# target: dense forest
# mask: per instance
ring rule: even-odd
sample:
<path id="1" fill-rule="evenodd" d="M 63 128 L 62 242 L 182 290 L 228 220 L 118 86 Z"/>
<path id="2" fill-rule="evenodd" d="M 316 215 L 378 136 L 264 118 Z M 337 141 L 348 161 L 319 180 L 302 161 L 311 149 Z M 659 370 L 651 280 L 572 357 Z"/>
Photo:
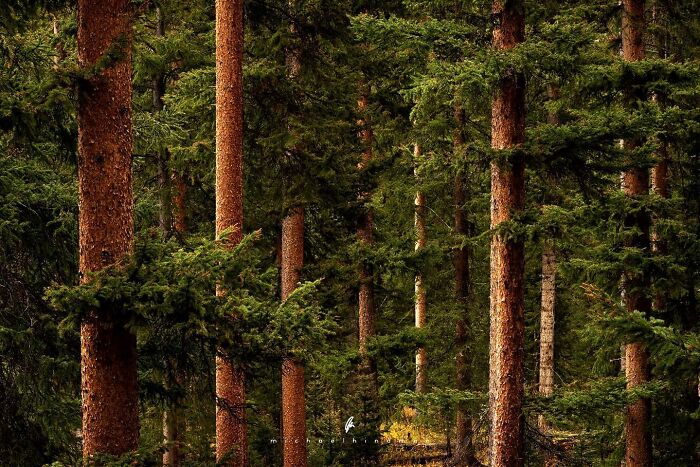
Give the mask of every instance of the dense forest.
<path id="1" fill-rule="evenodd" d="M 1 0 L 0 15 L 0 465 L 7 466 L 391 466 L 698 466 L 700 457 L 700 0 L 76 0 Z"/>

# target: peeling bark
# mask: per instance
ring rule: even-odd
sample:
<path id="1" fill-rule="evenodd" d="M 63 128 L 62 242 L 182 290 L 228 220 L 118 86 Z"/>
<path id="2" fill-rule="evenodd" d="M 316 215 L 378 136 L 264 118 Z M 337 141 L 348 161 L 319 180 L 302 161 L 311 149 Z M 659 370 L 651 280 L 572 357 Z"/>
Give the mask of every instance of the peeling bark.
<path id="1" fill-rule="evenodd" d="M 414 222 L 416 234 L 415 251 L 417 252 L 425 248 L 427 235 L 426 236 L 425 214 L 426 204 L 425 195 L 421 190 L 417 190 L 414 203 L 415 207 L 415 211 Z M 426 322 L 426 311 L 427 305 L 423 274 L 420 270 L 415 277 L 415 327 L 420 329 L 424 327 Z M 417 350 L 415 358 L 416 372 L 416 382 L 415 384 L 416 392 L 421 393 L 426 392 L 427 382 L 427 355 L 425 347 L 421 346 Z M 414 151 L 415 164 L 419 164 L 418 160 L 421 155 L 421 150 L 420 145 L 415 144 Z M 415 172 L 416 179 L 419 180 L 419 175 L 416 167 Z"/>
<path id="2" fill-rule="evenodd" d="M 78 0 L 78 64 L 85 69 L 96 63 L 116 41 L 124 44 L 121 56 L 102 71 L 82 85 L 79 93 L 78 112 L 79 242 L 80 251 L 79 266 L 82 283 L 88 281 L 86 274 L 120 262 L 133 248 L 133 206 L 131 161 L 132 143 L 131 94 L 131 45 L 133 12 L 129 0 L 96 1 Z M 87 459 L 97 453 L 121 455 L 137 448 L 139 435 L 138 398 L 135 336 L 127 330 L 118 310 L 98 309 L 90 313 L 81 324 L 81 350 L 83 455 Z"/>
<path id="3" fill-rule="evenodd" d="M 498 234 L 494 234 L 491 241 L 490 302 L 490 351 L 489 389 L 490 433 L 489 446 L 491 465 L 515 467 L 524 465 L 524 418 L 523 414 L 524 380 L 524 247 L 521 239 L 507 239 Z M 492 101 L 492 148 L 497 150 L 518 148 L 524 141 L 524 104 L 525 84 L 523 75 L 510 70 L 501 79 Z M 524 207 L 524 160 L 522 154 L 514 153 L 506 163 L 494 160 L 491 165 L 491 229 L 497 228 L 500 223 L 511 220 L 513 215 L 522 211 Z M 492 43 L 496 50 L 509 50 L 524 40 L 524 2 L 520 0 L 508 2 L 494 0 L 493 13 L 495 20 Z"/>
<path id="4" fill-rule="evenodd" d="M 242 240 L 243 218 L 243 138 L 244 134 L 243 113 L 243 73 L 244 17 L 243 0 L 216 0 L 216 214 L 216 231 L 218 238 L 224 230 L 230 229 L 226 242 L 232 247 Z M 232 466 L 244 466 L 248 464 L 248 448 L 246 414 L 245 372 L 241 368 L 229 360 L 226 349 L 220 349 L 216 359 L 216 390 L 217 400 L 216 423 L 216 456 L 218 461 L 225 459 L 226 464 Z"/>

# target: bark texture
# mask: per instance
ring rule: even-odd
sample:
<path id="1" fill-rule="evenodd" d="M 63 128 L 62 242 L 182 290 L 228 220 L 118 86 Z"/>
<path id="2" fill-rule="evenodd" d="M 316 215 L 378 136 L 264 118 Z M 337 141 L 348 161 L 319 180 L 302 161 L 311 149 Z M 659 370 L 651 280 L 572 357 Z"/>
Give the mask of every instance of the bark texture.
<path id="1" fill-rule="evenodd" d="M 649 399 L 640 399 L 627 408 L 625 424 L 626 449 L 625 454 L 625 462 L 627 466 L 650 466 L 652 462 L 651 439 L 649 431 L 650 403 Z M 623 0 L 622 27 L 622 38 L 623 58 L 628 61 L 643 60 L 645 53 L 644 44 L 645 0 Z M 636 311 L 647 313 L 651 312 L 651 302 L 645 294 L 649 287 L 649 277 L 644 271 L 625 271 L 623 281 L 625 307 L 629 312 Z M 647 352 L 642 343 L 631 343 L 626 346 L 626 362 L 625 371 L 627 378 L 627 387 L 632 388 L 648 381 L 649 376 Z M 648 194 L 649 184 L 649 174 L 646 168 L 636 166 L 631 160 L 631 168 L 624 172 L 622 181 L 624 194 L 634 199 Z M 638 248 L 644 251 L 649 251 L 650 247 L 649 229 L 650 225 L 650 217 L 643 209 L 627 217 L 626 221 L 627 227 L 634 227 L 637 232 L 628 242 L 628 246 Z M 624 140 L 623 145 L 626 150 L 634 150 L 640 143 L 634 140 Z M 626 97 L 631 103 L 634 99 L 644 96 L 637 96 L 632 92 L 627 92 Z"/>
<path id="2" fill-rule="evenodd" d="M 554 365 L 555 311 L 556 285 L 556 250 L 552 241 L 546 241 L 542 255 L 541 288 L 540 335 L 539 393 L 547 398 L 553 394 Z M 539 429 L 546 434 L 551 428 L 545 417 L 539 416 Z"/>
<path id="3" fill-rule="evenodd" d="M 490 434 L 489 445 L 491 465 L 515 467 L 524 465 L 524 419 L 523 414 L 524 382 L 524 247 L 521 239 L 505 238 L 501 234 L 494 234 L 491 241 L 490 302 L 490 352 L 489 389 Z M 492 148 L 498 150 L 518 148 L 524 141 L 524 99 L 525 85 L 523 76 L 511 70 L 502 77 L 492 101 Z M 491 165 L 491 228 L 495 229 L 503 222 L 524 209 L 524 161 L 521 154 L 512 153 L 507 161 L 494 160 Z M 494 27 L 493 36 L 493 46 L 498 50 L 509 50 L 524 40 L 524 4 L 523 0 L 507 1 L 495 0 L 493 4 Z"/>
<path id="4" fill-rule="evenodd" d="M 241 241 L 243 224 L 243 69 L 244 21 L 242 0 L 216 0 L 216 217 L 216 229 L 217 237 L 229 228 L 227 243 L 233 247 Z M 216 360 L 216 388 L 217 400 L 216 423 L 216 460 L 226 459 L 227 465 L 244 466 L 248 464 L 246 415 L 245 410 L 245 375 L 243 370 L 229 360 L 225 349 L 221 349 Z"/>
<path id="5" fill-rule="evenodd" d="M 556 246 L 553 238 L 544 239 L 543 251 L 541 262 L 541 294 L 540 327 L 539 370 L 539 393 L 548 398 L 553 394 L 554 384 L 554 357 L 555 323 L 556 281 Z M 558 86 L 551 83 L 548 87 L 548 96 L 551 102 L 557 101 L 560 97 L 560 91 Z M 551 425 L 544 416 L 540 415 L 538 419 L 539 430 L 546 435 L 551 431 Z M 544 462 L 546 466 L 553 466 L 557 464 L 556 456 L 548 449 L 544 454 Z M 550 111 L 546 119 L 550 125 L 560 125 L 560 117 L 558 111 Z"/>
<path id="6" fill-rule="evenodd" d="M 305 467 L 307 463 L 306 421 L 304 366 L 302 362 L 290 357 L 283 360 L 282 368 L 282 423 L 283 445 L 283 461 L 285 467 Z M 281 273 L 282 297 L 283 302 L 296 288 L 300 280 L 303 265 L 304 243 L 304 215 L 303 208 L 299 207 L 290 210 L 284 219 L 282 229 Z"/>
<path id="7" fill-rule="evenodd" d="M 306 416 L 304 366 L 302 362 L 290 357 L 283 360 L 282 369 L 282 424 L 283 446 L 283 466 L 288 467 L 306 467 L 308 462 L 306 439 Z M 284 302 L 300 282 L 303 265 L 304 249 L 304 211 L 302 206 L 295 206 L 288 210 L 282 225 L 281 252 L 281 297 Z M 301 58 L 298 48 L 293 45 L 286 50 L 287 79 L 294 80 L 299 77 L 301 69 Z M 290 31 L 293 35 L 297 33 L 295 24 L 291 22 Z M 296 8 L 296 0 L 289 0 L 290 9 Z"/>
<path id="8" fill-rule="evenodd" d="M 181 440 L 180 419 L 177 407 L 169 406 L 163 415 L 163 431 L 164 441 L 167 446 L 162 458 L 163 466 L 177 467 L 181 465 L 181 455 L 180 446 Z"/>
<path id="9" fill-rule="evenodd" d="M 131 163 L 132 141 L 131 96 L 131 66 L 132 9 L 128 0 L 97 1 L 79 0 L 78 5 L 78 58 L 81 68 L 93 66 L 108 50 L 119 50 L 118 57 L 105 68 L 82 85 L 79 94 L 78 114 L 79 242 L 80 251 L 79 266 L 82 283 L 87 280 L 86 274 L 120 262 L 133 249 L 133 208 Z M 81 351 L 83 456 L 87 458 L 98 453 L 119 455 L 138 448 L 139 426 L 135 337 L 124 326 L 123 319 L 117 319 L 117 310 L 99 309 L 89 314 L 81 325 Z"/>
<path id="10" fill-rule="evenodd" d="M 416 233 L 415 250 L 417 252 L 425 248 L 427 236 L 426 233 L 425 216 L 426 204 L 425 195 L 421 190 L 417 190 L 414 203 L 415 207 L 414 224 Z M 415 277 L 415 328 L 424 328 L 426 321 L 426 311 L 427 307 L 426 294 L 424 283 L 424 279 L 422 271 L 418 271 Z M 425 393 L 427 384 L 427 355 L 425 347 L 421 346 L 417 350 L 415 358 L 416 372 L 416 381 L 415 385 L 417 393 Z M 421 156 L 421 149 L 419 144 L 414 145 L 414 152 L 415 164 L 419 164 L 419 160 Z M 419 176 L 416 168 L 415 175 L 419 182 Z"/>
<path id="11" fill-rule="evenodd" d="M 455 297 L 459 307 L 460 313 L 456 326 L 455 338 L 456 356 L 456 385 L 458 390 L 470 390 L 472 385 L 471 358 L 468 346 L 471 333 L 471 325 L 468 313 L 468 302 L 471 290 L 469 249 L 466 245 L 454 249 Z M 472 439 L 473 429 L 473 423 L 465 404 L 459 404 L 457 408 L 456 423 L 456 441 L 455 452 L 457 457 L 471 464 L 473 459 Z M 457 236 L 464 237 L 471 235 L 468 218 L 464 205 L 467 200 L 467 191 L 463 174 L 458 172 L 454 180 L 453 200 L 454 204 L 454 231 Z M 457 127 L 454 133 L 453 141 L 455 157 L 463 150 L 464 141 L 461 128 L 464 122 L 464 112 L 460 107 L 456 107 L 454 116 Z"/>

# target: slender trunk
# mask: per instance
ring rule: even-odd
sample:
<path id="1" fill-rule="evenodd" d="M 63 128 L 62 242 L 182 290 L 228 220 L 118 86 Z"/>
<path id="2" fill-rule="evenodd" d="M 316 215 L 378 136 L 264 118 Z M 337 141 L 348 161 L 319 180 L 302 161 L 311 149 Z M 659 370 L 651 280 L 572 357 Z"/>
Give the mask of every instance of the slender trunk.
<path id="1" fill-rule="evenodd" d="M 652 169 L 651 178 L 651 184 L 653 192 L 657 195 L 663 198 L 669 198 L 668 179 L 668 172 L 669 162 L 667 145 L 665 141 L 659 141 L 659 147 L 656 156 L 658 161 Z M 656 223 L 657 219 L 655 217 L 651 232 L 651 240 L 652 252 L 656 255 L 664 256 L 667 252 L 666 243 L 659 233 Z M 666 295 L 662 287 L 657 286 L 655 288 L 652 306 L 654 310 L 663 311 L 666 307 Z M 663 105 L 663 96 L 656 94 L 653 99 L 661 106 Z"/>
<path id="2" fill-rule="evenodd" d="M 663 138 L 657 141 L 659 145 L 656 156 L 657 162 L 652 169 L 651 178 L 652 191 L 657 195 L 663 198 L 669 198 L 668 179 L 669 160 L 668 151 L 668 147 L 666 142 Z M 659 0 L 654 2 L 652 11 L 653 19 L 657 32 L 655 35 L 654 40 L 659 58 L 666 58 L 666 51 L 665 36 L 663 32 L 662 21 L 662 12 Z M 651 236 L 652 252 L 657 255 L 665 255 L 667 251 L 666 244 L 659 233 L 656 224 L 656 217 L 653 221 Z M 666 296 L 662 288 L 657 286 L 654 294 L 653 303 L 653 309 L 661 311 L 666 309 Z M 655 92 L 652 98 L 662 111 L 665 107 L 665 95 L 661 92 Z"/>
<path id="3" fill-rule="evenodd" d="M 542 256 L 542 267 L 540 329 L 540 346 L 539 393 L 547 398 L 553 394 L 554 360 L 554 343 L 556 272 L 556 250 L 554 244 L 551 240 L 546 240 Z M 541 431 L 546 434 L 550 429 L 549 424 L 544 417 L 540 415 L 538 424 Z"/>
<path id="4" fill-rule="evenodd" d="M 178 409 L 179 401 L 168 401 L 163 414 L 163 434 L 165 449 L 163 456 L 163 465 L 177 467 L 181 464 L 180 453 L 179 424 Z M 172 203 L 170 195 L 170 183 L 167 164 L 168 158 L 167 150 L 162 150 L 156 154 L 159 189 L 159 225 L 164 237 L 169 237 L 172 227 Z M 165 81 L 163 75 L 155 75 L 152 81 L 152 101 L 154 114 L 163 110 L 164 104 L 163 99 L 165 92 Z M 156 7 L 156 36 L 163 37 L 165 33 L 165 22 L 160 7 Z M 172 381 L 166 382 L 166 387 L 172 387 L 172 383 L 177 381 L 177 375 L 167 375 Z M 175 365 L 169 365 L 169 372 L 176 373 Z"/>
<path id="5" fill-rule="evenodd" d="M 132 151 L 131 86 L 131 47 L 133 10 L 129 0 L 96 1 L 78 0 L 78 58 L 80 66 L 85 69 L 95 64 L 111 46 L 123 45 L 123 55 L 103 71 L 83 84 L 79 93 L 78 114 L 79 240 L 81 283 L 88 280 L 87 274 L 121 262 L 133 250 L 133 208 L 131 155 Z M 139 429 L 136 354 L 136 338 L 124 327 L 125 319 L 120 317 L 120 310 L 96 309 L 85 318 L 81 326 L 81 351 L 83 456 L 87 458 L 98 453 L 120 455 L 138 448 Z"/>
<path id="6" fill-rule="evenodd" d="M 556 249 L 554 239 L 544 239 L 541 272 L 541 300 L 540 323 L 539 382 L 539 393 L 548 398 L 553 394 L 555 322 L 556 280 Z M 551 426 L 544 416 L 540 415 L 538 419 L 538 425 L 541 432 L 546 435 L 550 432 Z M 548 98 L 553 102 L 560 98 L 559 87 L 551 83 L 548 87 Z M 555 111 L 550 111 L 547 118 L 549 124 L 556 125 L 560 124 L 559 114 Z M 556 465 L 556 459 L 551 452 L 544 452 L 545 465 L 549 466 Z"/>
<path id="7" fill-rule="evenodd" d="M 242 240 L 243 219 L 243 67 L 244 21 L 242 0 L 216 0 L 216 213 L 216 233 L 218 238 L 225 229 L 231 229 L 226 242 L 232 247 Z M 219 461 L 225 460 L 227 465 L 244 466 L 248 464 L 245 377 L 243 369 L 228 358 L 227 349 L 220 349 L 216 359 L 216 456 Z M 218 293 L 226 292 L 220 289 Z"/>
<path id="8" fill-rule="evenodd" d="M 157 152 L 156 157 L 159 203 L 159 226 L 165 237 L 168 237 L 172 231 L 172 203 L 170 178 L 168 168 L 168 163 L 169 155 L 167 149 L 162 149 Z M 154 112 L 160 112 L 164 106 L 163 98 L 165 93 L 165 80 L 163 75 L 158 74 L 152 78 L 152 106 Z M 165 33 L 165 23 L 160 7 L 156 7 L 156 26 L 155 35 L 158 37 L 163 37 Z"/>
<path id="9" fill-rule="evenodd" d="M 625 423 L 626 446 L 625 461 L 627 466 L 650 466 L 652 461 L 651 456 L 651 440 L 649 431 L 650 403 L 649 399 L 640 399 L 627 408 Z M 628 61 L 635 61 L 644 59 L 644 0 L 623 0 L 622 29 L 623 58 Z M 649 285 L 648 275 L 641 271 L 625 271 L 623 282 L 625 306 L 629 312 L 638 311 L 645 313 L 651 312 L 651 303 L 644 293 Z M 626 365 L 627 387 L 632 388 L 649 381 L 648 354 L 642 343 L 631 343 L 626 346 Z M 646 168 L 637 167 L 631 160 L 632 167 L 624 172 L 622 187 L 624 194 L 633 199 L 647 195 L 649 187 L 649 174 Z M 650 247 L 649 229 L 650 219 L 646 212 L 641 209 L 639 213 L 629 215 L 626 221 L 627 226 L 638 231 L 628 242 L 627 246 L 649 251 Z M 626 150 L 631 151 L 638 147 L 640 142 L 636 140 L 624 140 L 623 145 Z M 629 90 L 625 96 L 630 103 L 637 98 L 642 98 Z"/>
<path id="10" fill-rule="evenodd" d="M 283 359 L 282 368 L 282 423 L 283 445 L 283 463 L 285 467 L 306 467 L 308 462 L 306 437 L 305 371 L 303 362 L 291 357 Z M 288 210 L 282 225 L 281 254 L 281 289 L 282 301 L 286 300 L 300 282 L 303 265 L 304 247 L 304 210 L 302 206 L 294 206 Z M 286 61 L 288 79 L 295 80 L 299 77 L 301 69 L 301 57 L 296 47 L 292 46 L 287 50 Z M 293 22 L 289 27 L 292 34 L 297 32 Z M 295 0 L 289 0 L 290 9 L 295 7 Z"/>
<path id="11" fill-rule="evenodd" d="M 283 443 L 283 458 L 285 467 L 303 467 L 307 466 L 306 421 L 304 364 L 300 361 L 290 357 L 283 360 L 282 371 L 282 421 Z M 283 221 L 282 232 L 282 257 L 281 264 L 282 300 L 284 301 L 296 288 L 300 280 L 303 263 L 304 241 L 304 215 L 303 208 L 297 207 L 290 210 Z"/>
<path id="12" fill-rule="evenodd" d="M 456 385 L 458 390 L 471 390 L 472 382 L 471 360 L 468 347 L 471 330 L 468 302 L 471 288 L 469 262 L 470 262 L 468 246 L 457 247 L 454 253 L 455 293 L 455 298 L 458 304 L 460 314 L 456 324 L 455 345 L 457 350 L 456 361 Z M 473 429 L 472 419 L 465 404 L 459 404 L 457 408 L 456 425 L 456 439 L 455 452 L 457 456 L 462 457 L 470 464 L 473 457 L 472 439 Z M 464 205 L 467 199 L 467 191 L 464 181 L 464 176 L 459 170 L 454 180 L 453 200 L 454 204 L 454 233 L 462 238 L 470 235 L 469 223 Z M 464 143 L 461 128 L 464 122 L 464 111 L 459 107 L 455 107 L 455 122 L 457 126 L 454 134 L 453 141 L 455 156 L 462 150 Z"/>
<path id="13" fill-rule="evenodd" d="M 162 458 L 163 466 L 177 467 L 181 465 L 181 454 L 180 450 L 181 442 L 181 432 L 180 428 L 181 422 L 177 402 L 168 404 L 163 414 L 163 432 L 164 442 L 166 447 Z"/>
<path id="14" fill-rule="evenodd" d="M 55 46 L 55 54 L 53 57 L 53 66 L 54 70 L 58 70 L 60 64 L 66 57 L 66 53 L 65 48 L 62 42 L 58 41 Z M 60 34 L 59 22 L 56 16 L 52 16 L 52 23 L 53 33 L 54 37 L 58 38 Z"/>
<path id="15" fill-rule="evenodd" d="M 359 353 L 365 356 L 367 340 L 375 334 L 375 313 L 373 272 L 370 265 L 362 264 L 359 268 L 359 295 L 358 299 L 359 331 Z M 367 208 L 364 214 L 357 232 L 358 238 L 363 247 L 370 248 L 374 244 L 373 233 L 373 213 L 371 208 Z M 362 119 L 359 123 L 362 127 L 360 134 L 360 138 L 365 148 L 358 166 L 358 170 L 363 170 L 372 158 L 373 133 L 366 120 Z M 363 94 L 358 102 L 358 107 L 360 112 L 366 111 L 367 96 Z M 370 193 L 360 193 L 360 201 L 366 201 Z"/>
<path id="16" fill-rule="evenodd" d="M 417 190 L 415 198 L 415 214 L 414 221 L 416 234 L 415 251 L 418 252 L 426 247 L 426 235 L 425 214 L 426 204 L 425 195 L 421 190 Z M 415 325 L 418 329 L 425 327 L 426 317 L 426 310 L 427 304 L 423 273 L 419 270 L 415 277 Z M 415 387 L 417 393 L 425 393 L 427 384 L 427 358 L 425 346 L 421 346 L 417 350 L 415 358 L 416 372 L 416 380 Z M 414 148 L 415 168 L 415 173 L 416 179 L 420 182 L 418 167 L 421 151 L 420 145 L 415 144 Z"/>
<path id="17" fill-rule="evenodd" d="M 523 414 L 524 378 L 524 245 L 522 240 L 505 238 L 496 232 L 491 239 L 490 304 L 490 337 L 489 408 L 491 421 L 489 447 L 492 466 L 522 466 L 524 462 L 524 418 Z M 524 142 L 524 105 L 525 83 L 523 74 L 510 70 L 501 78 L 492 103 L 492 148 L 496 150 L 507 150 L 516 148 Z M 503 222 L 512 220 L 512 215 L 522 211 L 524 207 L 524 160 L 522 154 L 511 153 L 507 162 L 494 160 L 491 165 L 491 228 L 495 229 Z M 493 4 L 493 14 L 496 19 L 493 35 L 493 44 L 496 50 L 509 50 L 524 40 L 524 2 L 520 0 L 507 2 L 495 0 Z"/>

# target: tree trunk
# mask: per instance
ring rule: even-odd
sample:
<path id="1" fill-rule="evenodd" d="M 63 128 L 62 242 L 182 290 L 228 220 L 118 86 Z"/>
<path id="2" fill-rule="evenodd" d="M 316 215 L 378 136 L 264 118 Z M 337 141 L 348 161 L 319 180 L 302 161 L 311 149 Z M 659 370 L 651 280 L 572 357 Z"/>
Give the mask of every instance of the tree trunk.
<path id="1" fill-rule="evenodd" d="M 555 321 L 556 283 L 556 246 L 553 238 L 545 238 L 543 246 L 541 273 L 541 295 L 540 328 L 539 373 L 539 394 L 549 398 L 553 393 L 554 381 L 554 355 Z M 560 97 L 559 87 L 551 83 L 548 87 L 548 97 L 551 102 L 556 102 Z M 544 416 L 540 415 L 538 419 L 539 430 L 546 435 L 550 432 L 551 426 Z M 557 111 L 550 111 L 546 119 L 550 125 L 560 125 L 560 117 Z M 544 451 L 544 461 L 546 466 L 556 465 L 556 458 L 551 451 Z"/>
<path id="2" fill-rule="evenodd" d="M 165 237 L 168 237 L 172 231 L 172 203 L 170 177 L 168 169 L 168 153 L 167 149 L 160 149 L 156 155 L 158 187 L 159 193 L 159 226 Z M 164 106 L 163 97 L 165 93 L 165 80 L 163 75 L 157 74 L 152 81 L 152 104 L 154 112 L 160 112 Z M 160 7 L 156 7 L 156 28 L 155 35 L 158 37 L 163 37 L 165 33 L 165 24 Z"/>
<path id="3" fill-rule="evenodd" d="M 658 151 L 656 155 L 657 163 L 652 169 L 651 182 L 652 189 L 654 193 L 663 198 L 669 198 L 668 179 L 669 159 L 667 142 L 663 139 L 656 141 L 659 145 Z M 654 40 L 659 58 L 663 59 L 666 58 L 666 47 L 663 27 L 661 19 L 662 13 L 660 2 L 656 1 L 653 6 L 652 12 L 656 30 Z M 656 227 L 656 219 L 654 219 L 651 234 L 651 243 L 653 253 L 657 255 L 665 255 L 667 251 L 666 244 L 660 235 Z M 666 296 L 662 288 L 657 286 L 654 294 L 653 303 L 653 309 L 658 310 L 665 310 L 666 306 Z M 655 92 L 653 96 L 653 100 L 662 111 L 665 107 L 665 95 L 661 92 Z"/>
<path id="4" fill-rule="evenodd" d="M 425 195 L 421 190 L 417 190 L 415 198 L 415 216 L 414 221 L 416 233 L 415 251 L 418 252 L 426 247 L 426 237 L 425 214 L 426 204 Z M 418 271 L 415 277 L 415 325 L 418 329 L 425 327 L 426 317 L 426 307 L 427 307 L 425 286 L 422 271 Z M 421 346 L 417 350 L 415 358 L 416 372 L 416 382 L 415 384 L 416 392 L 421 393 L 426 392 L 427 380 L 427 358 L 425 346 Z M 421 156 L 421 150 L 420 145 L 415 144 L 414 148 L 415 168 L 415 175 L 418 182 L 420 182 L 419 171 L 417 167 Z"/>
<path id="5" fill-rule="evenodd" d="M 648 424 L 650 416 L 650 400 L 640 399 L 627 408 L 625 427 L 626 444 L 625 461 L 627 466 L 650 466 L 652 462 L 651 449 L 651 441 Z M 642 60 L 645 54 L 644 45 L 644 15 L 645 5 L 644 0 L 623 0 L 622 29 L 622 38 L 623 58 L 628 61 Z M 629 312 L 638 311 L 648 314 L 651 310 L 651 304 L 645 293 L 649 286 L 648 273 L 637 271 L 625 271 L 623 282 L 625 306 Z M 649 381 L 648 358 L 647 351 L 642 343 L 631 343 L 626 346 L 626 365 L 627 387 L 632 388 Z M 647 195 L 649 187 L 649 174 L 646 168 L 637 167 L 634 161 L 629 161 L 632 167 L 623 173 L 623 193 L 633 199 Z M 638 231 L 628 242 L 627 246 L 649 251 L 650 247 L 649 229 L 650 221 L 648 214 L 642 209 L 639 213 L 629 215 L 626 221 L 627 227 L 634 228 Z M 624 140 L 624 150 L 631 151 L 638 147 L 641 142 L 634 140 Z M 637 98 L 644 98 L 628 90 L 626 97 L 630 104 Z"/>
<path id="6" fill-rule="evenodd" d="M 460 314 L 456 324 L 455 345 L 457 350 L 456 361 L 456 385 L 458 390 L 471 390 L 472 382 L 471 359 L 469 353 L 468 345 L 471 332 L 468 303 L 471 287 L 469 263 L 469 250 L 467 246 L 461 246 L 454 251 L 455 290 L 455 298 L 458 304 Z M 465 404 L 459 404 L 457 408 L 456 423 L 456 435 L 455 452 L 457 457 L 465 459 L 468 464 L 472 463 L 473 455 L 472 438 L 473 430 L 472 419 Z M 454 233 L 462 238 L 471 235 L 466 211 L 464 205 L 467 199 L 467 191 L 464 181 L 464 175 L 459 170 L 454 180 L 453 200 L 454 204 Z M 457 127 L 454 133 L 453 141 L 455 157 L 463 150 L 464 141 L 461 128 L 464 122 L 464 111 L 459 107 L 455 107 L 455 122 Z"/>
<path id="7" fill-rule="evenodd" d="M 163 412 L 163 434 L 166 447 L 162 460 L 164 466 L 177 467 L 181 465 L 180 444 L 180 423 L 179 414 L 177 409 L 177 405 L 171 405 Z"/>
<path id="8" fill-rule="evenodd" d="M 358 299 L 359 331 L 359 351 L 361 355 L 366 355 L 366 341 L 375 334 L 375 312 L 374 295 L 373 272 L 371 266 L 362 263 L 359 269 L 359 295 Z M 366 208 L 357 233 L 360 243 L 365 247 L 371 248 L 373 244 L 373 213 L 371 208 Z M 365 147 L 358 169 L 363 170 L 372 158 L 373 133 L 366 120 L 362 119 L 359 123 L 362 127 L 360 134 L 361 141 Z M 358 102 L 359 112 L 365 112 L 367 104 L 367 96 L 363 94 Z M 366 201 L 370 193 L 360 193 L 360 201 Z"/>
<path id="9" fill-rule="evenodd" d="M 80 250 L 79 268 L 83 284 L 88 280 L 87 274 L 118 263 L 133 250 L 133 205 L 131 159 L 132 150 L 131 87 L 131 48 L 133 11 L 129 0 L 96 1 L 78 0 L 78 62 L 84 70 L 95 64 L 110 47 L 122 47 L 123 54 L 100 73 L 81 85 L 78 107 L 79 244 Z M 119 310 L 95 309 L 81 323 L 81 350 L 83 455 L 86 459 L 97 453 L 121 455 L 137 448 L 139 435 L 138 398 L 135 336 L 125 329 Z"/>
<path id="10" fill-rule="evenodd" d="M 283 446 L 283 463 L 285 467 L 306 467 L 308 462 L 306 439 L 306 420 L 304 363 L 294 358 L 288 357 L 283 360 L 282 369 L 282 424 Z M 303 265 L 304 249 L 304 211 L 302 206 L 294 206 L 288 210 L 282 225 L 281 254 L 281 289 L 282 301 L 286 300 L 300 282 Z M 293 81 L 299 77 L 301 69 L 301 59 L 299 50 L 293 45 L 286 52 L 286 62 L 288 79 Z M 293 35 L 297 33 L 295 24 L 291 22 L 290 31 Z M 289 0 L 289 8 L 294 9 L 296 0 Z"/>
<path id="11" fill-rule="evenodd" d="M 230 229 L 226 243 L 232 247 L 241 242 L 243 225 L 243 72 L 244 21 L 242 0 L 216 0 L 216 217 L 216 231 L 218 238 L 225 229 Z M 247 433 L 245 406 L 245 375 L 243 369 L 231 362 L 227 355 L 227 349 L 220 349 L 216 361 L 216 390 L 217 400 L 216 423 L 216 456 L 218 461 L 225 459 L 227 465 L 244 466 L 248 464 Z M 226 293 L 220 289 L 217 293 Z"/>
<path id="12" fill-rule="evenodd" d="M 548 397 L 553 394 L 554 362 L 554 339 L 556 284 L 556 250 L 554 244 L 551 240 L 546 240 L 542 255 L 541 303 L 540 326 L 540 348 L 539 391 L 541 395 Z M 540 430 L 546 434 L 550 429 L 549 422 L 541 415 L 538 421 Z"/>
<path id="13" fill-rule="evenodd" d="M 178 401 L 169 401 L 166 405 L 163 415 L 163 435 L 165 450 L 162 457 L 164 466 L 178 467 L 181 463 L 180 452 Z M 168 174 L 168 153 L 165 149 L 158 152 L 156 156 L 159 191 L 159 225 L 164 237 L 168 237 L 172 229 L 172 202 L 170 194 L 170 178 Z M 163 99 L 165 92 L 165 78 L 161 75 L 156 75 L 152 81 L 152 104 L 154 113 L 162 111 L 164 104 Z M 165 33 L 165 22 L 160 7 L 156 7 L 156 36 L 163 37 Z M 169 371 L 176 374 L 167 376 L 171 381 L 166 381 L 166 387 L 172 387 L 173 382 L 177 383 L 177 369 L 175 365 L 169 365 Z"/>
<path id="14" fill-rule="evenodd" d="M 524 419 L 523 415 L 524 379 L 524 248 L 522 239 L 505 239 L 499 233 L 494 233 L 491 240 L 490 353 L 489 388 L 490 434 L 489 446 L 491 466 L 517 467 L 524 465 Z M 524 143 L 524 104 L 525 84 L 523 75 L 510 70 L 501 78 L 492 103 L 492 148 L 496 150 L 513 149 Z M 524 160 L 522 154 L 511 153 L 507 162 L 495 160 L 491 162 L 491 228 L 495 229 L 503 222 L 512 220 L 512 214 L 520 212 L 524 209 Z M 496 50 L 509 50 L 524 40 L 524 2 L 520 0 L 508 2 L 495 0 L 493 4 L 493 14 L 495 21 L 493 44 Z"/>
<path id="15" fill-rule="evenodd" d="M 306 424 L 306 413 L 304 389 L 304 363 L 290 357 L 283 360 L 282 371 L 282 422 L 283 444 L 283 458 L 285 467 L 305 467 L 307 463 Z M 303 266 L 304 242 L 304 215 L 303 208 L 297 207 L 290 210 L 283 221 L 282 232 L 282 259 L 281 264 L 282 298 L 283 302 L 296 289 L 301 277 L 301 270 Z"/>

